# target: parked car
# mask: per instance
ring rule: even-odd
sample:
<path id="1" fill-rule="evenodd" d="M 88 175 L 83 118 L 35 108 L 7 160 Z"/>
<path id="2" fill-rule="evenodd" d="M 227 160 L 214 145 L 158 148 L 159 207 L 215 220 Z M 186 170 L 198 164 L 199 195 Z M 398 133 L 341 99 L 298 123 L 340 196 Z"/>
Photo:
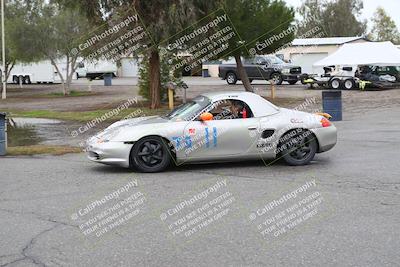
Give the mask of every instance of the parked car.
<path id="1" fill-rule="evenodd" d="M 400 82 L 400 67 L 392 66 L 374 66 L 366 65 L 364 66 L 354 66 L 352 67 L 348 66 L 339 68 L 332 66 L 324 67 L 325 72 L 326 73 L 320 76 L 314 75 L 310 75 L 303 83 L 313 85 L 315 84 L 331 89 L 344 89 L 349 90 L 357 88 L 364 89 L 365 87 L 388 88 L 399 86 Z"/>
<path id="2" fill-rule="evenodd" d="M 283 82 L 287 82 L 293 85 L 303 78 L 301 67 L 290 64 L 285 62 L 279 58 L 272 55 L 266 56 L 257 56 L 253 58 L 244 59 L 244 66 L 251 83 L 254 80 L 270 80 L 279 85 Z M 219 67 L 219 78 L 226 80 L 228 84 L 232 85 L 236 84 L 238 80 L 241 80 L 240 76 L 237 70 L 236 64 L 221 64 Z"/>
<path id="3" fill-rule="evenodd" d="M 371 81 L 383 81 L 396 82 L 400 82 L 400 67 L 396 66 L 370 66 L 366 65 L 368 66 L 360 66 L 356 73 L 356 76 L 361 79 Z"/>
<path id="4" fill-rule="evenodd" d="M 166 116 L 143 117 L 116 122 L 102 132 L 88 140 L 87 145 L 88 158 L 95 162 L 132 168 L 142 172 L 157 172 L 165 170 L 171 163 L 179 164 L 188 163 L 239 161 L 281 158 L 289 165 L 306 165 L 314 158 L 315 154 L 327 151 L 334 147 L 337 141 L 337 131 L 335 127 L 328 119 L 329 114 L 313 114 L 277 107 L 257 94 L 246 92 L 213 92 L 203 94 L 178 107 Z"/>

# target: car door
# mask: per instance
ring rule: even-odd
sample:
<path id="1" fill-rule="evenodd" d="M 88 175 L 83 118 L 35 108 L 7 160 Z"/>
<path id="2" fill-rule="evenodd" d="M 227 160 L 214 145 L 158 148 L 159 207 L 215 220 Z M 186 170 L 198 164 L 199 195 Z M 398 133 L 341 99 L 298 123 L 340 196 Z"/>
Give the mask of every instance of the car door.
<path id="1" fill-rule="evenodd" d="M 271 63 L 269 59 L 261 57 L 256 60 L 258 60 L 257 69 L 257 74 L 255 75 L 261 79 L 265 79 L 265 80 L 269 79 L 271 72 L 272 74 L 271 67 Z"/>
<path id="2" fill-rule="evenodd" d="M 257 154 L 257 142 L 260 136 L 259 125 L 259 118 L 250 117 L 252 118 L 223 119 L 206 121 L 195 120 L 188 123 L 184 130 L 184 140 L 181 140 L 184 144 L 186 148 L 185 153 L 187 159 L 208 159 L 228 157 L 246 154 Z"/>
<path id="3" fill-rule="evenodd" d="M 257 78 L 259 75 L 258 71 L 258 67 L 254 60 L 254 58 L 250 58 L 248 59 L 244 59 L 244 66 L 246 70 L 246 72 L 249 78 Z"/>
<path id="4" fill-rule="evenodd" d="M 203 121 L 193 121 L 188 124 L 184 131 L 184 139 L 182 141 L 186 147 L 185 153 L 187 158 L 215 158 L 245 154 L 252 154 L 256 153 L 256 143 L 259 138 L 258 130 L 259 126 L 259 120 L 256 118 L 249 118 L 247 119 L 242 119 L 220 120 L 201 122 Z"/>

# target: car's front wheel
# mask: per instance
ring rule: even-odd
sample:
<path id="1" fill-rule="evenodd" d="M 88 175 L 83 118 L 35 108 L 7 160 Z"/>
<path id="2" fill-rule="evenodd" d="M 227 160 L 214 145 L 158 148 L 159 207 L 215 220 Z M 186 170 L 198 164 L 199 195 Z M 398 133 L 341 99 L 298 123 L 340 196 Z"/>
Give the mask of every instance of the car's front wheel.
<path id="1" fill-rule="evenodd" d="M 281 74 L 276 72 L 276 73 L 271 74 L 271 82 L 276 85 L 281 85 L 283 81 L 282 75 Z"/>
<path id="2" fill-rule="evenodd" d="M 298 129 L 290 132 L 281 138 L 280 144 L 278 148 L 281 156 L 287 164 L 294 166 L 306 165 L 313 159 L 318 149 L 318 145 L 315 137 L 309 130 Z"/>
<path id="3" fill-rule="evenodd" d="M 131 167 L 135 170 L 142 172 L 152 173 L 164 171 L 171 163 L 171 155 L 166 142 L 159 137 L 154 137 L 146 137 L 136 142 L 134 146 L 131 151 L 130 158 Z"/>

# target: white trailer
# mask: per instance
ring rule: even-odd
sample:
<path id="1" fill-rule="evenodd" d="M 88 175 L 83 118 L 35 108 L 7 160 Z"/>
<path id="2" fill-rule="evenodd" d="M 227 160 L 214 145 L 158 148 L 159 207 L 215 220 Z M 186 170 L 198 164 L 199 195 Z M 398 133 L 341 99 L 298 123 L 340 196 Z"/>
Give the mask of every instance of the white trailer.
<path id="1" fill-rule="evenodd" d="M 7 82 L 17 84 L 46 83 L 61 83 L 61 79 L 58 74 L 57 69 L 52 65 L 50 60 L 44 60 L 36 63 L 19 63 L 15 65 L 11 71 Z M 105 61 L 96 61 L 92 62 L 80 61 L 76 72 L 73 76 L 73 80 L 84 77 L 90 79 L 103 78 L 105 74 L 111 74 L 115 77 L 117 76 L 118 68 L 116 63 Z M 62 73 L 65 80 L 67 76 L 67 65 L 65 60 L 61 60 L 57 62 L 57 67 Z"/>
<path id="2" fill-rule="evenodd" d="M 22 84 L 39 83 L 55 83 L 55 73 L 54 68 L 50 62 L 51 61 L 43 61 L 35 63 L 20 63 L 15 65 L 11 71 L 7 81 L 17 84 L 22 83 Z"/>
<path id="3" fill-rule="evenodd" d="M 45 83 L 61 83 L 61 80 L 55 67 L 51 64 L 50 60 L 45 60 L 35 63 L 20 63 L 15 65 L 11 71 L 7 82 L 12 83 L 18 84 Z M 57 66 L 62 73 L 63 71 L 63 76 L 67 78 L 67 70 L 65 62 L 58 62 Z M 74 75 L 73 79 L 76 79 L 76 75 Z"/>

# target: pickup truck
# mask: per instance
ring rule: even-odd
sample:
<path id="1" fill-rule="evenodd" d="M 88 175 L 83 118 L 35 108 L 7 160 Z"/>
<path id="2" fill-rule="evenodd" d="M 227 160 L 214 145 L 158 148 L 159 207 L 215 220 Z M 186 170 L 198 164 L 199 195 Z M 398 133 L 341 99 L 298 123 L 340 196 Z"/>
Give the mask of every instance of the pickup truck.
<path id="1" fill-rule="evenodd" d="M 279 58 L 272 55 L 266 56 L 257 56 L 253 58 L 248 59 L 244 59 L 243 64 L 251 83 L 254 80 L 269 80 L 279 85 L 283 82 L 287 82 L 292 85 L 303 79 L 304 75 L 302 73 L 301 67 L 290 64 L 283 61 Z M 229 85 L 235 85 L 240 78 L 237 69 L 236 64 L 220 64 L 219 67 L 219 77 L 224 80 L 226 80 Z"/>
<path id="2" fill-rule="evenodd" d="M 105 75 L 109 73 L 113 75 L 113 77 L 117 77 L 117 73 L 118 69 L 117 65 L 114 63 L 103 60 L 97 60 L 99 61 L 87 62 L 83 62 L 83 61 L 78 63 L 78 68 L 76 72 L 76 75 L 78 79 L 84 77 L 90 80 L 94 80 L 98 78 L 103 79 Z"/>

